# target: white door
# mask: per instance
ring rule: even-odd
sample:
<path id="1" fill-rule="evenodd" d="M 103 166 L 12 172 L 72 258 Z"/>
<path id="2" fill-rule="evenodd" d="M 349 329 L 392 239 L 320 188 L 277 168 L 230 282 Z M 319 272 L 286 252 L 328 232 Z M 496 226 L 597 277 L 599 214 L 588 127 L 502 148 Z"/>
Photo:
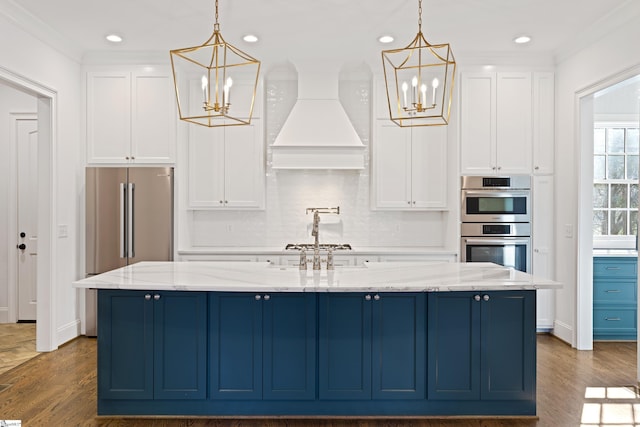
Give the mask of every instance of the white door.
<path id="1" fill-rule="evenodd" d="M 17 120 L 17 130 L 18 176 L 18 232 L 16 249 L 18 253 L 18 321 L 36 321 L 36 297 L 37 233 L 37 184 L 38 176 L 37 145 L 37 120 Z"/>

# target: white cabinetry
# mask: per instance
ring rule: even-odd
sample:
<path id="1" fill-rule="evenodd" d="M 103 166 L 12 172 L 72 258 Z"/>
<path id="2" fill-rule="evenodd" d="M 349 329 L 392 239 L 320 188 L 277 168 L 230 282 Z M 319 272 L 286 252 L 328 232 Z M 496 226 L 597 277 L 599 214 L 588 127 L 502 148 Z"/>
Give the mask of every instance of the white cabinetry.
<path id="1" fill-rule="evenodd" d="M 461 89 L 461 173 L 468 175 L 515 174 L 527 174 L 531 172 L 532 140 L 532 74 L 528 72 L 516 73 L 462 73 Z"/>
<path id="2" fill-rule="evenodd" d="M 373 145 L 373 174 L 372 205 L 374 209 L 417 210 L 446 210 L 447 203 L 447 126 L 437 126 L 402 128 L 387 120 L 376 120 L 376 130 Z"/>
<path id="3" fill-rule="evenodd" d="M 533 196 L 532 239 L 532 274 L 540 278 L 554 279 L 554 259 L 553 248 L 554 228 L 553 224 L 554 194 L 554 181 L 553 176 L 544 176 L 533 176 L 532 191 Z M 541 330 L 549 330 L 553 328 L 555 315 L 555 291 L 546 289 L 537 291 L 537 328 Z"/>
<path id="4" fill-rule="evenodd" d="M 86 77 L 86 116 L 87 162 L 93 164 L 151 163 L 156 164 L 174 163 L 175 159 L 176 131 L 177 116 L 172 78 L 169 71 L 111 70 L 107 71 L 88 71 Z"/>
<path id="5" fill-rule="evenodd" d="M 534 72 L 533 77 L 533 174 L 554 174 L 554 108 L 555 104 L 554 73 L 550 72 Z"/>
<path id="6" fill-rule="evenodd" d="M 191 209 L 264 209 L 264 178 L 262 121 L 253 119 L 251 125 L 219 127 L 211 128 L 195 125 L 189 126 L 188 204 Z"/>

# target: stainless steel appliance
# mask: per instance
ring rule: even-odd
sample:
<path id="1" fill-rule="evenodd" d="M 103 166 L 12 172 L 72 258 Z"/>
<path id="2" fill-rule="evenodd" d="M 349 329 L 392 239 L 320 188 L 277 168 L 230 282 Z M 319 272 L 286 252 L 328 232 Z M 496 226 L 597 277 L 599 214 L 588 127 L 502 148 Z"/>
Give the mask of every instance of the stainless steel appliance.
<path id="1" fill-rule="evenodd" d="M 172 261 L 173 255 L 173 168 L 165 167 L 138 167 L 132 168 L 92 167 L 86 169 L 86 272 L 88 276 L 98 274 L 141 261 Z M 86 299 L 86 335 L 96 336 L 96 291 L 88 291 Z"/>
<path id="2" fill-rule="evenodd" d="M 488 177 L 468 176 L 462 177 L 461 218 L 461 222 L 531 222 L 531 181 L 530 176 L 523 176 L 499 177 Z"/>
<path id="3" fill-rule="evenodd" d="M 490 262 L 514 268 L 524 272 L 531 272 L 531 176 L 487 177 L 465 176 L 462 180 L 461 203 L 461 262 Z"/>

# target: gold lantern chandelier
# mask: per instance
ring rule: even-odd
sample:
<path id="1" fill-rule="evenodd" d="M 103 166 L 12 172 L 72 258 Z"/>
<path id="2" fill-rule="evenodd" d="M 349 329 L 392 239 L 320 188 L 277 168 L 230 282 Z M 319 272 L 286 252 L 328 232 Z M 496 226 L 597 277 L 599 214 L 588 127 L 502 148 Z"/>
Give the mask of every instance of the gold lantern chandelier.
<path id="1" fill-rule="evenodd" d="M 200 46 L 171 50 L 170 53 L 179 115 L 181 120 L 209 127 L 244 125 L 250 124 L 254 103 L 260 68 L 260 62 L 224 40 L 220 32 L 218 17 L 218 0 L 215 0 L 215 20 L 214 31 L 210 38 Z M 238 81 L 244 84 L 238 85 Z"/>
<path id="2" fill-rule="evenodd" d="M 449 121 L 456 64 L 449 44 L 430 45 L 422 34 L 422 0 L 418 0 L 418 32 L 415 38 L 404 48 L 382 51 L 382 57 L 388 105 L 391 120 L 401 127 L 447 125 Z"/>

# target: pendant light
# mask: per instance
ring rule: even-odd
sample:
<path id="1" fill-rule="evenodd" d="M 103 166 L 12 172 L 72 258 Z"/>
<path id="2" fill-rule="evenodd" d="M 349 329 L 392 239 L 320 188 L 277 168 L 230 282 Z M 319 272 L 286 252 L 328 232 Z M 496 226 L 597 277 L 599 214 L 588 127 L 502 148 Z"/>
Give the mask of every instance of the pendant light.
<path id="1" fill-rule="evenodd" d="M 430 45 L 424 37 L 422 31 L 422 0 L 418 0 L 418 32 L 415 38 L 404 48 L 381 51 L 390 119 L 400 127 L 447 125 L 449 121 L 456 64 L 449 44 Z"/>
<path id="2" fill-rule="evenodd" d="M 179 116 L 181 120 L 209 127 L 244 125 L 250 124 L 255 98 L 260 68 L 260 62 L 224 40 L 220 32 L 218 9 L 218 0 L 215 0 L 215 19 L 214 32 L 206 42 L 199 46 L 171 50 L 170 52 Z"/>

